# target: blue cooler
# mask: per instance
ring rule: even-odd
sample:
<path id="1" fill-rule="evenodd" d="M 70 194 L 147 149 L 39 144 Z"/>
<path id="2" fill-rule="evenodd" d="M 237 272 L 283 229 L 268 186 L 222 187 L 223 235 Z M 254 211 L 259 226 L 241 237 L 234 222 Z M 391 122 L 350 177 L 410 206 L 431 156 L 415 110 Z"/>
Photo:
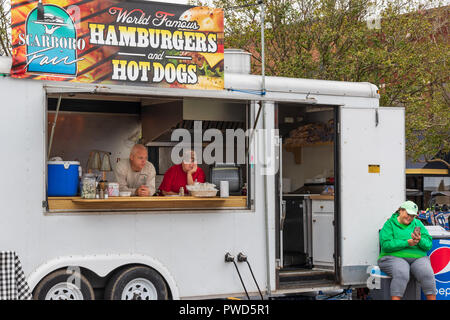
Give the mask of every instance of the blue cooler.
<path id="1" fill-rule="evenodd" d="M 436 298 L 438 300 L 450 300 L 450 232 L 439 226 L 425 226 L 433 239 L 432 242 L 433 244 L 431 249 L 428 254 L 435 276 L 437 293 Z M 423 300 L 426 299 L 422 291 L 421 296 Z"/>
<path id="2" fill-rule="evenodd" d="M 80 163 L 77 161 L 47 161 L 48 168 L 47 195 L 50 196 L 76 196 L 78 192 L 79 178 Z"/>

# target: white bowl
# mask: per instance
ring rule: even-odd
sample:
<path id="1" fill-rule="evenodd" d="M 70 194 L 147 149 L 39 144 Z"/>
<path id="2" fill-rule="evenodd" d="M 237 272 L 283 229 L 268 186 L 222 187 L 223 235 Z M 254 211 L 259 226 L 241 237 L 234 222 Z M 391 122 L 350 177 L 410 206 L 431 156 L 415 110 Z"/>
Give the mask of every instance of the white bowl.
<path id="1" fill-rule="evenodd" d="M 203 191 L 190 191 L 190 194 L 195 197 L 215 197 L 217 194 L 218 190 L 205 190 Z"/>
<path id="2" fill-rule="evenodd" d="M 131 195 L 131 191 L 123 191 L 119 193 L 119 196 L 122 197 L 130 197 Z"/>

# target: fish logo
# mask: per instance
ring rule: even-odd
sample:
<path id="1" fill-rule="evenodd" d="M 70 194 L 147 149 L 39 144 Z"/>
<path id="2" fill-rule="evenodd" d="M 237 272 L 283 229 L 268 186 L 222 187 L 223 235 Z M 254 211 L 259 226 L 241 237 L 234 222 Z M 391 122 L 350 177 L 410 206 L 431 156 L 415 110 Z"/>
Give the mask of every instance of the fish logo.
<path id="1" fill-rule="evenodd" d="M 52 35 L 56 30 L 63 26 L 68 26 L 64 21 L 63 19 L 52 14 L 48 13 L 44 13 L 43 18 L 44 19 L 40 20 L 32 21 L 36 24 L 41 24 L 43 25 L 45 29 L 45 33 L 48 34 Z"/>
<path id="2" fill-rule="evenodd" d="M 430 256 L 430 260 L 433 271 L 437 282 L 446 283 L 450 283 L 450 247 L 440 247 L 431 252 Z"/>

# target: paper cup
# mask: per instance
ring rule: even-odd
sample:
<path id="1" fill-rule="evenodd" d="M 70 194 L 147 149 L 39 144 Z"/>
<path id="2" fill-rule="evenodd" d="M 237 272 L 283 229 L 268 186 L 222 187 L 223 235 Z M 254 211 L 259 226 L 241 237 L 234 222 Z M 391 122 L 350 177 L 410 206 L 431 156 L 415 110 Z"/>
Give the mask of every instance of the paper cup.
<path id="1" fill-rule="evenodd" d="M 227 181 L 220 181 L 220 197 L 225 198 L 225 197 L 229 197 L 229 182 Z"/>

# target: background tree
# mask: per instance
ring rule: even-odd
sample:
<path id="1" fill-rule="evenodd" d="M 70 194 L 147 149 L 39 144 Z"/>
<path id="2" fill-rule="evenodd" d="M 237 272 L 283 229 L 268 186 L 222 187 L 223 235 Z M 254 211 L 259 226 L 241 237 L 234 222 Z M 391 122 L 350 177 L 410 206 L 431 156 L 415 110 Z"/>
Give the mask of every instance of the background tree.
<path id="1" fill-rule="evenodd" d="M 0 55 L 6 55 L 11 56 L 11 47 L 9 31 L 10 25 L 10 5 L 9 0 L 0 0 Z"/>
<path id="2" fill-rule="evenodd" d="M 265 0 L 266 8 L 265 25 L 266 61 L 266 71 L 268 75 L 317 79 L 371 82 L 379 87 L 381 96 L 380 106 L 404 106 L 406 111 L 406 146 L 407 156 L 416 161 L 420 158 L 431 159 L 437 154 L 450 152 L 450 97 L 447 85 L 449 78 L 449 53 L 448 24 L 449 6 L 443 7 L 439 1 L 383 0 Z M 261 69 L 260 10 L 258 5 L 232 9 L 226 9 L 258 2 L 249 0 L 214 0 L 213 5 L 225 8 L 225 47 L 242 48 L 252 53 L 253 60 L 252 73 L 259 73 Z"/>

